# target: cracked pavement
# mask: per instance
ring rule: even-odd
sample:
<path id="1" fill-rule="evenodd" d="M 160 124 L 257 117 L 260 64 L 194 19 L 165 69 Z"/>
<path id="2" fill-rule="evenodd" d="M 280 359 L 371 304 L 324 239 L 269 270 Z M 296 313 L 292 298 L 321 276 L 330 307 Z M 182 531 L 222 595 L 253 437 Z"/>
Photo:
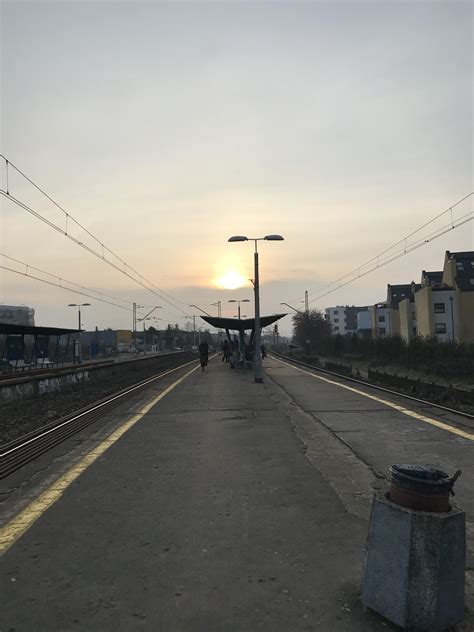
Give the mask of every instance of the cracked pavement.
<path id="1" fill-rule="evenodd" d="M 233 371 L 218 361 L 211 361 L 206 372 L 195 372 L 173 390 L 83 473 L 0 560 L 1 595 L 0 630 L 152 630 L 207 632 L 263 630 L 274 632 L 304 631 L 367 632 L 396 629 L 360 605 L 359 590 L 372 492 L 384 488 L 386 464 L 402 460 L 395 450 L 400 445 L 406 461 L 423 445 L 448 466 L 447 439 L 438 429 L 416 428 L 416 423 L 352 393 L 350 399 L 338 387 L 320 383 L 270 359 L 265 362 L 267 378 L 263 385 L 254 384 L 253 374 Z M 459 502 L 469 504 L 463 487 L 472 484 L 472 466 L 466 461 L 465 480 L 458 490 Z M 457 445 L 463 458 L 468 458 L 467 446 Z M 472 630 L 468 620 L 459 630 Z M 123 412 L 114 412 L 115 424 Z"/>

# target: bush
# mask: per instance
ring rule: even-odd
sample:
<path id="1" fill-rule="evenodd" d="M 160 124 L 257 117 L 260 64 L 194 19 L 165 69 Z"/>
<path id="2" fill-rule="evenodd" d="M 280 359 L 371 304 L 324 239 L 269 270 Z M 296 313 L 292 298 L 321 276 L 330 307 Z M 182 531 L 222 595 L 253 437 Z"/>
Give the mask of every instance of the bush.
<path id="1" fill-rule="evenodd" d="M 313 341 L 313 351 L 323 356 L 341 357 L 348 354 L 356 354 L 371 362 L 395 365 L 402 368 L 422 371 L 446 378 L 466 378 L 474 376 L 474 344 L 470 344 L 454 342 L 441 342 L 435 337 L 430 338 L 416 337 L 408 342 L 397 336 L 376 339 L 368 338 L 361 338 L 355 335 L 343 336 L 339 335 L 333 336 L 324 335 Z"/>

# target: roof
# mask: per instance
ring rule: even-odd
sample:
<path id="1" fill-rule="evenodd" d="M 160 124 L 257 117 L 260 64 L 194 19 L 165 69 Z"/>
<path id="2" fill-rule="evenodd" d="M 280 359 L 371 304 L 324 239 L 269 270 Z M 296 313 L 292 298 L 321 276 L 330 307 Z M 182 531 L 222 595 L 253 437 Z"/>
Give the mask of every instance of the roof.
<path id="1" fill-rule="evenodd" d="M 462 259 L 467 259 L 469 260 L 474 259 L 474 251 L 468 251 L 454 252 L 446 251 L 446 257 L 449 259 L 461 260 Z"/>
<path id="2" fill-rule="evenodd" d="M 389 306 L 393 309 L 398 309 L 399 303 L 407 298 L 411 300 L 412 292 L 412 287 L 411 283 L 407 284 L 403 284 L 395 285 L 387 284 L 387 302 Z"/>
<path id="3" fill-rule="evenodd" d="M 456 284 L 461 291 L 474 291 L 474 251 L 468 251 L 451 253 L 450 251 L 446 251 L 446 258 L 449 260 L 454 260 L 456 267 L 456 276 L 455 278 Z"/>
<path id="4" fill-rule="evenodd" d="M 225 329 L 242 331 L 255 329 L 255 319 L 253 318 L 238 319 L 207 316 L 200 316 L 203 320 L 212 326 L 221 329 Z M 277 314 L 269 316 L 264 316 L 260 317 L 260 323 L 262 328 L 270 325 L 287 315 L 286 313 L 282 314 Z"/>
<path id="5" fill-rule="evenodd" d="M 79 330 L 75 329 L 68 329 L 51 327 L 33 326 L 26 326 L 0 322 L 0 335 L 21 335 L 44 336 L 56 336 L 67 335 L 73 333 L 78 333 Z"/>
<path id="6" fill-rule="evenodd" d="M 423 285 L 438 285 L 442 283 L 443 271 L 427 271 L 423 270 L 421 280 Z"/>

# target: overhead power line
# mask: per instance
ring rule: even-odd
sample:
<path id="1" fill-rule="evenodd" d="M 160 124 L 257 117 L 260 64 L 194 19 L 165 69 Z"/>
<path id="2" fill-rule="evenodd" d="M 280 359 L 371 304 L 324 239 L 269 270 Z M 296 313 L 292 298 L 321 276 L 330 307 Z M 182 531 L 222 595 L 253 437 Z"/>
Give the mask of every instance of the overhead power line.
<path id="1" fill-rule="evenodd" d="M 167 303 L 170 307 L 184 315 L 189 315 L 178 303 L 186 307 L 184 302 L 174 297 L 158 287 L 130 265 L 77 220 L 32 180 L 2 154 L 0 158 L 5 161 L 6 171 L 6 189 L 0 189 L 0 194 L 38 219 L 42 221 L 51 228 L 62 234 L 79 246 L 106 263 L 122 274 L 126 276 Z M 53 204 L 64 215 L 64 227 L 60 225 L 44 216 L 44 215 L 10 193 L 9 170 L 11 168 L 22 177 Z M 74 226 L 85 232 L 94 245 L 88 245 L 79 238 L 70 233 Z"/>
<path id="2" fill-rule="evenodd" d="M 363 264 L 323 287 L 309 290 L 310 294 L 316 295 L 308 302 L 312 303 L 346 286 L 351 283 L 427 244 L 474 219 L 474 213 L 472 209 L 466 213 L 460 206 L 474 195 L 474 191 L 467 195 L 410 233 Z M 433 224 L 443 219 L 443 224 L 433 229 Z M 293 299 L 290 303 L 299 299 Z M 427 230 L 431 225 L 431 230 Z"/>
<path id="3" fill-rule="evenodd" d="M 64 278 L 41 269 L 9 256 L 0 252 L 0 257 L 7 261 L 9 265 L 0 264 L 0 268 L 13 273 L 39 281 L 58 288 L 86 296 L 92 299 L 104 302 L 122 309 L 133 311 L 133 301 L 109 295 L 100 291 L 92 289 L 68 280 Z M 25 268 L 23 270 L 11 267 L 14 263 Z M 46 275 L 46 279 L 39 276 L 37 274 Z"/>

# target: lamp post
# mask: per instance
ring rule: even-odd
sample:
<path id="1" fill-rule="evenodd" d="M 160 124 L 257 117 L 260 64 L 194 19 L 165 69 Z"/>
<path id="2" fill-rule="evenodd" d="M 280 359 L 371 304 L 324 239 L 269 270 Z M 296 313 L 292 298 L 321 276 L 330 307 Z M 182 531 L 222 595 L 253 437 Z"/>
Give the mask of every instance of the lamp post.
<path id="1" fill-rule="evenodd" d="M 280 235 L 271 234 L 261 238 L 250 238 L 241 235 L 233 236 L 228 239 L 229 242 L 254 241 L 255 246 L 254 257 L 254 278 L 253 283 L 254 287 L 255 307 L 255 324 L 254 347 L 254 357 L 255 383 L 263 383 L 263 377 L 262 359 L 260 349 L 261 346 L 260 341 L 260 307 L 259 284 L 259 262 L 257 244 L 258 241 L 282 241 L 284 238 Z"/>
<path id="2" fill-rule="evenodd" d="M 196 320 L 195 322 L 196 316 L 194 315 L 190 316 L 185 316 L 185 319 L 192 319 L 193 321 L 193 346 L 195 349 L 196 345 Z"/>
<path id="3" fill-rule="evenodd" d="M 143 323 L 143 351 L 145 355 L 146 353 L 146 326 L 145 321 L 154 320 L 156 321 L 161 320 L 163 320 L 157 317 L 152 317 L 146 316 L 146 317 L 137 320 L 144 322 Z M 160 307 L 157 307 L 153 309 L 156 309 Z M 153 341 L 152 344 L 154 344 Z"/>
<path id="4" fill-rule="evenodd" d="M 306 331 L 306 340 L 307 352 L 310 357 L 311 355 L 311 349 L 310 326 L 310 321 L 309 308 L 308 293 L 309 292 L 305 291 L 305 311 L 303 312 L 295 308 L 289 304 L 285 302 L 281 302 L 280 305 L 284 305 L 288 307 L 297 313 L 305 317 Z"/>
<path id="5" fill-rule="evenodd" d="M 143 322 L 143 329 L 144 333 L 143 337 L 144 351 L 145 354 L 145 323 L 144 321 L 153 319 L 158 320 L 162 320 L 156 317 L 149 317 L 156 309 L 161 309 L 163 306 L 154 306 L 145 316 L 141 318 L 137 318 L 137 309 L 145 307 L 133 303 L 133 329 L 134 345 L 136 348 L 136 326 L 137 322 Z"/>
<path id="6" fill-rule="evenodd" d="M 240 308 L 241 303 L 246 302 L 250 302 L 250 300 L 248 299 L 243 299 L 239 300 L 233 299 L 228 300 L 229 303 L 238 303 L 238 317 L 240 320 L 241 316 L 241 306 Z"/>
<path id="7" fill-rule="evenodd" d="M 78 344 L 75 350 L 74 359 L 74 363 L 76 363 L 76 357 L 77 359 L 77 364 L 81 363 L 81 353 L 80 334 L 82 325 L 81 322 L 81 307 L 88 306 L 92 305 L 89 303 L 85 303 L 81 304 L 68 304 L 69 307 L 78 307 L 78 327 L 79 331 L 78 336 Z"/>
<path id="8" fill-rule="evenodd" d="M 220 300 L 216 302 L 211 304 L 211 306 L 215 306 L 217 307 L 218 315 L 219 319 L 221 316 L 221 302 Z"/>

